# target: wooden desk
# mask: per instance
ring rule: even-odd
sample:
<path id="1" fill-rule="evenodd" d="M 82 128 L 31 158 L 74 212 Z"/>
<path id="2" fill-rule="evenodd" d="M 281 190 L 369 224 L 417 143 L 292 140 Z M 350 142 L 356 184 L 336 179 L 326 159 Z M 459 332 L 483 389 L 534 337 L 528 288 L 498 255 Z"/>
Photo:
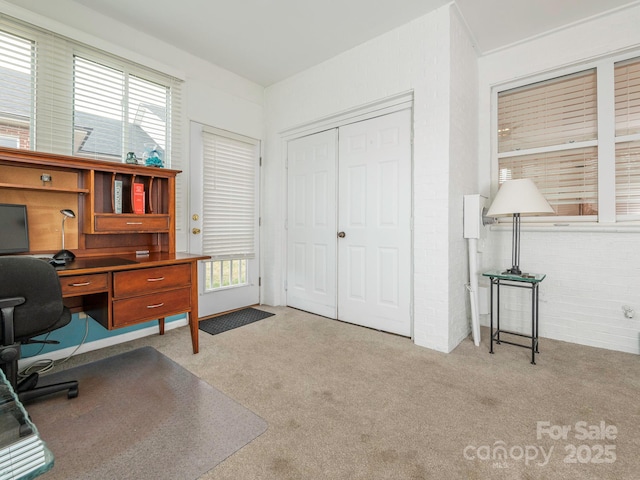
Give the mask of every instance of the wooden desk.
<path id="1" fill-rule="evenodd" d="M 29 251 L 23 253 L 51 256 L 62 247 L 61 224 L 61 209 L 70 209 L 77 213 L 75 220 L 66 222 L 66 247 L 78 257 L 69 265 L 58 269 L 66 305 L 74 312 L 83 311 L 110 330 L 158 319 L 161 335 L 164 331 L 164 317 L 188 312 L 194 353 L 198 353 L 198 294 L 197 261 L 208 257 L 176 253 L 176 177 L 181 171 L 0 147 L 0 203 L 25 204 L 28 210 Z M 136 190 L 143 193 L 143 210 L 135 208 Z M 150 252 L 145 256 L 135 256 L 138 251 Z"/>
<path id="2" fill-rule="evenodd" d="M 126 255 L 79 258 L 64 267 L 57 267 L 62 289 L 65 305 L 74 312 L 83 311 L 107 329 L 111 330 L 158 319 L 160 335 L 164 334 L 164 317 L 188 312 L 193 350 L 194 354 L 199 352 L 198 314 L 197 261 L 209 257 L 177 253 L 152 253 L 144 256 Z"/>

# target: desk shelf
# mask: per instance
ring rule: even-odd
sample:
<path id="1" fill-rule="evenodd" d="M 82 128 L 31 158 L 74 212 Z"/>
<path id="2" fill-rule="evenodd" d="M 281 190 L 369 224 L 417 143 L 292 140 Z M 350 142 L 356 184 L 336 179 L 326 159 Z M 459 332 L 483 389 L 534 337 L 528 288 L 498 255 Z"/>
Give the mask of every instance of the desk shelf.
<path id="1" fill-rule="evenodd" d="M 42 191 L 54 193 L 74 193 L 83 195 L 89 193 L 89 190 L 85 188 L 60 188 L 44 186 L 37 186 L 22 184 L 4 183 L 0 182 L 0 188 L 8 189 L 27 190 L 38 191 Z"/>

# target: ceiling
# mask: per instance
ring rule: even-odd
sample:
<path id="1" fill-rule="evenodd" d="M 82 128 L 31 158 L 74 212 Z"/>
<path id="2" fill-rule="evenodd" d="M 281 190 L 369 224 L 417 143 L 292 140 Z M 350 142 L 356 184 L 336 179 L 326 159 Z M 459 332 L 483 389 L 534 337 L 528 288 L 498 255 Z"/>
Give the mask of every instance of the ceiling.
<path id="1" fill-rule="evenodd" d="M 270 85 L 324 61 L 381 34 L 451 2 L 446 0 L 181 0 L 71 0 L 108 16 L 264 86 Z M 484 54 L 604 13 L 640 2 L 627 0 L 454 0 L 470 30 L 478 53 Z M 38 6 L 49 3 L 26 0 L 7 0 L 13 3 L 38 12 Z"/>

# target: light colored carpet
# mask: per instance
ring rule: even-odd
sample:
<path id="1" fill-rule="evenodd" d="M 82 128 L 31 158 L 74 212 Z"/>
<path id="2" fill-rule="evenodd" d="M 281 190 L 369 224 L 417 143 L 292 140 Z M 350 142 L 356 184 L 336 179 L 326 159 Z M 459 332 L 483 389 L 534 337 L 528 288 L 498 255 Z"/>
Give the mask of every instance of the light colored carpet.
<path id="1" fill-rule="evenodd" d="M 79 397 L 69 400 L 63 394 L 47 397 L 27 405 L 30 416 L 55 457 L 55 465 L 45 478 L 52 479 L 196 479 L 266 430 L 266 422 L 236 402 L 201 380 L 153 348 L 145 347 L 43 377 L 43 384 L 75 379 L 80 382 Z"/>
<path id="2" fill-rule="evenodd" d="M 445 354 L 415 346 L 411 340 L 285 308 L 260 306 L 277 315 L 215 336 L 200 334 L 200 353 L 193 356 L 187 327 L 74 357 L 62 369 L 149 344 L 269 422 L 268 430 L 202 476 L 199 480 L 407 480 L 431 479 L 578 480 L 637 480 L 640 476 L 640 362 L 639 356 L 541 338 L 537 365 L 530 365 L 530 351 L 508 345 L 497 346 L 495 356 L 488 353 L 488 331 L 483 329 L 483 344 L 476 348 L 469 337 L 451 353 Z M 615 440 L 579 439 L 576 424 L 600 425 L 602 421 L 618 429 Z M 565 439 L 537 438 L 537 421 L 572 428 Z M 517 447 L 554 448 L 546 465 L 542 457 L 526 462 Z M 505 461 L 484 457 L 485 450 L 504 445 L 514 451 Z M 597 463 L 598 445 L 615 447 L 615 463 Z M 579 448 L 584 462 L 571 463 L 571 446 Z M 173 457 L 173 449 L 161 453 L 168 463 Z M 90 387 L 81 385 L 81 397 Z M 186 408 L 175 413 L 189 414 Z"/>

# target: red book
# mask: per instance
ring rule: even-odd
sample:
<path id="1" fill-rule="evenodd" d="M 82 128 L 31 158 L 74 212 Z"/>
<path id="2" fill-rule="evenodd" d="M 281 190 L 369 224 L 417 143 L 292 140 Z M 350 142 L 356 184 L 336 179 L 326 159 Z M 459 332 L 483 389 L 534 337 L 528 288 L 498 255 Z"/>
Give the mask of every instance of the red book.
<path id="1" fill-rule="evenodd" d="M 145 214 L 145 201 L 144 188 L 144 184 L 140 183 L 133 183 L 133 213 L 138 214 Z"/>

